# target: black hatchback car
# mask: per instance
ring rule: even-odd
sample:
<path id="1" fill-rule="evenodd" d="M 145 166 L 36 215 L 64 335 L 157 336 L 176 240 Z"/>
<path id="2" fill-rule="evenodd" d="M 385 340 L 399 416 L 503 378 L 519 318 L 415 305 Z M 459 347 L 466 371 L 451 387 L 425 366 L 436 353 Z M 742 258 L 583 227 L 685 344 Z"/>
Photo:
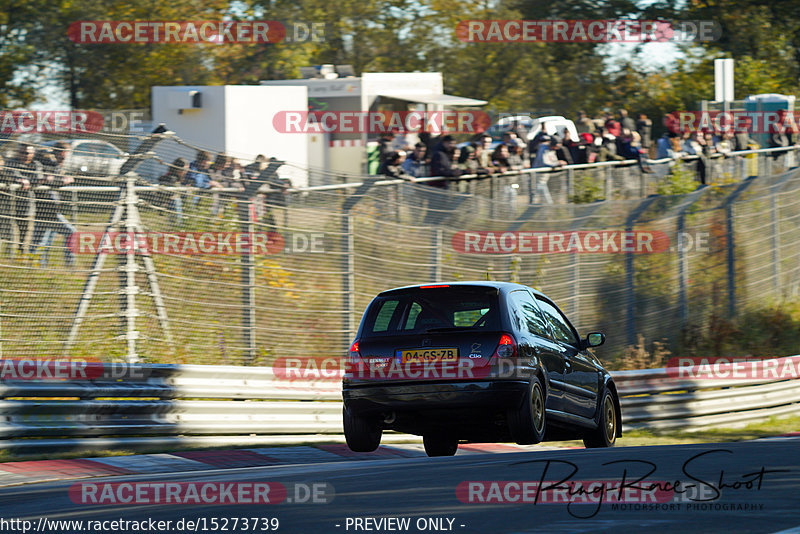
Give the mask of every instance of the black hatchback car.
<path id="1" fill-rule="evenodd" d="M 382 292 L 367 307 L 348 357 L 348 364 L 343 381 L 343 422 L 347 444 L 352 451 L 367 452 L 377 449 L 385 429 L 422 436 L 428 456 L 455 455 L 459 442 L 514 442 L 528 445 L 545 440 L 582 439 L 587 447 L 610 447 L 621 434 L 621 411 L 614 381 L 596 357 L 586 349 L 603 344 L 605 335 L 592 332 L 582 339 L 561 310 L 542 293 L 521 284 L 475 281 L 402 287 Z"/>

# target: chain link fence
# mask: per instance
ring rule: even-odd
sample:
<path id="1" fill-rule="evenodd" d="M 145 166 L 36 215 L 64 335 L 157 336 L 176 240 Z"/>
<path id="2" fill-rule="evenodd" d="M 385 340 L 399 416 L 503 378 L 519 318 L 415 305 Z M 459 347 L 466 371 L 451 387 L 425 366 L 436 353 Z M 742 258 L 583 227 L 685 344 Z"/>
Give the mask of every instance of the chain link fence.
<path id="1" fill-rule="evenodd" d="M 675 168 L 672 160 L 650 162 L 653 173 L 642 173 L 634 161 L 575 166 L 554 171 L 537 169 L 489 177 L 462 177 L 445 188 L 373 177 L 331 177 L 331 185 L 282 190 L 262 177 L 230 181 L 224 187 L 203 189 L 154 185 L 152 176 L 142 176 L 139 167 L 154 160 L 169 170 L 172 154 L 158 156 L 154 147 L 161 141 L 198 151 L 168 134 L 132 138 L 116 172 L 84 174 L 63 170 L 28 187 L 11 177 L 14 155 L 7 149 L 0 192 L 0 340 L 3 358 L 75 358 L 172 363 L 261 365 L 279 356 L 338 356 L 347 350 L 365 306 L 377 292 L 400 285 L 453 280 L 495 279 L 529 284 L 554 298 L 581 331 L 603 330 L 609 339 L 597 354 L 609 359 L 638 339 L 677 341 L 689 330 L 703 326 L 712 314 L 735 315 L 752 304 L 797 295 L 800 264 L 800 172 L 796 168 L 796 149 L 748 151 L 705 162 L 715 183 L 682 195 L 654 195 Z M 588 231 L 619 244 L 625 231 L 657 236 L 658 250 L 642 254 L 611 246 L 588 251 Z M 486 248 L 489 232 L 497 239 L 512 231 L 514 237 L 562 234 L 562 242 L 534 252 L 502 245 Z M 132 253 L 112 240 L 117 235 L 160 237 L 162 245 Z M 481 250 L 465 249 L 465 234 L 480 235 Z M 77 174 L 77 181 L 57 187 L 59 176 Z M 177 236 L 173 247 L 164 246 L 165 235 Z M 697 158 L 682 163 L 690 173 Z M 580 237 L 578 245 L 569 247 L 573 234 Z M 199 243 L 204 233 L 211 241 Z"/>

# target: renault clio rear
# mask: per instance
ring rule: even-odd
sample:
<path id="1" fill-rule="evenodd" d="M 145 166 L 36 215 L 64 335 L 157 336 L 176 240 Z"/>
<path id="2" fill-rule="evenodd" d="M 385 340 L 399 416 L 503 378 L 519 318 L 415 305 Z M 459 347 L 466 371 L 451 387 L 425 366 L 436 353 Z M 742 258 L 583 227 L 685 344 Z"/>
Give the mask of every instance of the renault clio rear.
<path id="1" fill-rule="evenodd" d="M 583 439 L 587 446 L 612 446 L 620 433 L 621 412 L 613 379 L 587 348 L 604 343 L 604 334 L 595 332 L 582 339 L 558 307 L 542 293 L 520 284 L 496 282 L 461 282 L 402 287 L 382 292 L 367 307 L 348 357 L 349 364 L 343 382 L 343 423 L 348 446 L 355 451 L 373 451 L 379 446 L 383 430 L 394 430 L 423 436 L 426 451 L 430 456 L 454 455 L 460 442 L 512 441 L 524 445 L 548 439 Z"/>

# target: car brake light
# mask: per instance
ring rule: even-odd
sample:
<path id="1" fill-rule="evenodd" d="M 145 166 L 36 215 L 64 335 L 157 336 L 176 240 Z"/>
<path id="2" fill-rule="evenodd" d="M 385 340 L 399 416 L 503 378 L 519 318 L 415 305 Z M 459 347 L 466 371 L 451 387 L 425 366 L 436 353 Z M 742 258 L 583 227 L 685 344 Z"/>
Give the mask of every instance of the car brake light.
<path id="1" fill-rule="evenodd" d="M 515 339 L 510 334 L 504 333 L 501 337 L 497 348 L 494 355 L 501 358 L 509 358 L 517 356 L 517 345 Z"/>
<path id="2" fill-rule="evenodd" d="M 425 286 L 420 286 L 420 289 L 441 288 L 446 288 L 450 286 L 448 285 L 427 285 Z"/>
<path id="3" fill-rule="evenodd" d="M 349 356 L 352 358 L 359 358 L 361 357 L 359 349 L 359 340 L 356 340 L 352 345 L 349 350 Z"/>

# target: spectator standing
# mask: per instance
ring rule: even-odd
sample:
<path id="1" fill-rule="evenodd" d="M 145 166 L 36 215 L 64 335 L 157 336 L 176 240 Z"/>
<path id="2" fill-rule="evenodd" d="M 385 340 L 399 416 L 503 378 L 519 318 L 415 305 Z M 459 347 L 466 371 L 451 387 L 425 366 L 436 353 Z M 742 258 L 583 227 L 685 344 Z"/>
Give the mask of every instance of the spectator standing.
<path id="1" fill-rule="evenodd" d="M 757 146 L 755 142 L 751 139 L 748 132 L 746 128 L 740 128 L 735 131 L 734 138 L 734 151 L 743 151 L 750 150 L 752 146 Z"/>
<path id="2" fill-rule="evenodd" d="M 19 251 L 23 253 L 29 225 L 29 220 L 33 213 L 33 208 L 29 193 L 30 189 L 40 184 L 43 179 L 43 168 L 40 162 L 35 160 L 35 148 L 27 143 L 23 143 L 18 146 L 17 155 L 7 163 L 7 168 L 13 182 L 21 186 L 13 195 L 16 202 L 15 213 L 19 241 L 17 245 Z"/>
<path id="3" fill-rule="evenodd" d="M 38 245 L 41 249 L 40 265 L 44 268 L 47 264 L 50 249 L 57 233 L 63 235 L 65 240 L 64 253 L 65 265 L 69 267 L 74 266 L 74 256 L 69 246 L 69 239 L 77 230 L 63 214 L 61 208 L 62 204 L 59 192 L 57 188 L 74 183 L 74 177 L 65 174 L 65 161 L 71 149 L 70 145 L 65 141 L 60 141 L 55 146 L 55 151 L 47 150 L 42 152 L 40 160 L 42 164 L 44 177 L 43 183 L 51 188 L 49 190 L 43 191 L 44 195 L 41 201 L 37 201 L 37 207 L 35 219 L 34 234 L 31 246 Z"/>
<path id="4" fill-rule="evenodd" d="M 553 138 L 546 142 L 542 142 L 533 165 L 536 168 L 542 168 L 547 167 L 555 169 L 567 164 L 566 160 L 559 160 L 557 151 L 560 144 L 557 138 Z M 543 201 L 547 204 L 554 204 L 548 186 L 549 174 L 539 173 L 536 176 L 536 189 L 542 197 Z"/>
<path id="5" fill-rule="evenodd" d="M 414 177 L 407 173 L 403 167 L 403 164 L 406 158 L 406 154 L 405 151 L 394 151 L 388 154 L 381 167 L 377 172 L 390 178 L 402 179 L 407 180 L 412 182 L 416 181 Z"/>
<path id="6" fill-rule="evenodd" d="M 698 179 L 701 184 L 706 184 L 706 169 L 707 169 L 705 152 L 707 151 L 706 141 L 703 133 L 699 131 L 693 134 L 690 132 L 686 132 L 683 137 L 683 151 L 688 155 L 698 156 L 696 166 Z"/>
<path id="7" fill-rule="evenodd" d="M 491 174 L 495 172 L 495 170 L 491 160 L 492 158 L 492 137 L 485 133 L 480 139 L 481 150 L 475 154 L 478 159 L 481 167 Z"/>
<path id="8" fill-rule="evenodd" d="M 381 134 L 378 139 L 378 159 L 379 167 L 383 164 L 388 154 L 394 151 L 392 147 L 394 140 L 395 136 L 394 132 L 390 131 Z"/>
<path id="9" fill-rule="evenodd" d="M 607 113 L 605 122 L 604 127 L 607 132 L 615 138 L 619 136 L 621 132 L 622 127 L 619 121 L 615 120 L 614 116 L 610 113 Z"/>
<path id="10" fill-rule="evenodd" d="M 594 122 L 587 115 L 584 111 L 580 111 L 577 118 L 576 125 L 578 135 L 586 133 L 590 134 L 594 134 L 596 128 Z"/>
<path id="11" fill-rule="evenodd" d="M 508 158 L 511 170 L 520 170 L 529 166 L 529 162 L 528 158 L 524 156 L 524 150 L 526 145 L 520 138 L 516 138 L 513 143 L 508 146 L 509 157 Z"/>
<path id="12" fill-rule="evenodd" d="M 188 162 L 182 158 L 176 158 L 168 168 L 167 172 L 159 178 L 159 184 L 163 186 L 172 187 L 183 185 L 189 168 Z M 170 213 L 169 218 L 172 223 L 180 226 L 183 220 L 182 205 L 182 200 L 180 192 L 165 192 L 160 199 L 162 204 L 166 204 Z"/>
<path id="13" fill-rule="evenodd" d="M 649 119 L 646 114 L 640 113 L 637 121 L 636 122 L 636 130 L 639 134 L 641 138 L 641 146 L 648 154 L 652 145 L 652 120 Z"/>
<path id="14" fill-rule="evenodd" d="M 406 158 L 402 163 L 402 168 L 411 178 L 416 178 L 428 176 L 428 166 L 426 160 L 427 147 L 423 142 L 419 142 L 415 145 L 414 149 Z"/>
<path id="15" fill-rule="evenodd" d="M 233 158 L 220 153 L 209 170 L 211 179 L 218 184 L 222 188 L 232 188 L 237 186 L 241 189 L 240 181 L 241 177 L 234 164 Z M 224 206 L 220 206 L 220 198 L 218 193 L 214 193 L 212 204 L 212 214 L 222 217 L 224 212 Z"/>
<path id="16" fill-rule="evenodd" d="M 195 160 L 190 165 L 186 177 L 187 185 L 193 186 L 202 189 L 208 189 L 216 187 L 221 187 L 220 183 L 211 179 L 210 173 L 211 166 L 213 162 L 208 152 L 204 151 L 198 151 Z M 200 195 L 194 195 L 192 202 L 193 206 L 197 206 L 200 199 Z"/>
<path id="17" fill-rule="evenodd" d="M 461 175 L 461 171 L 454 168 L 452 159 L 455 149 L 454 140 L 451 135 L 444 135 L 434 149 L 431 161 L 431 176 L 454 177 Z M 435 180 L 437 181 L 426 182 L 429 186 L 447 189 L 447 180 Z"/>
<path id="18" fill-rule="evenodd" d="M 666 131 L 659 139 L 657 143 L 657 152 L 656 159 L 675 158 L 679 158 L 682 152 L 674 150 L 674 141 L 678 139 L 678 137 L 676 133 L 672 131 Z"/>
<path id="19" fill-rule="evenodd" d="M 626 129 L 630 131 L 636 131 L 636 123 L 633 118 L 629 117 L 627 109 L 619 109 L 618 112 L 621 129 Z"/>
<path id="20" fill-rule="evenodd" d="M 597 139 L 599 140 L 598 146 L 598 152 L 597 161 L 599 162 L 612 161 L 621 161 L 625 159 L 624 157 L 618 154 L 616 136 L 608 132 L 607 132 Z"/>
<path id="21" fill-rule="evenodd" d="M 797 133 L 795 124 L 787 124 L 787 116 L 788 112 L 784 108 L 777 111 L 777 121 L 770 123 L 769 127 L 768 148 L 778 148 L 791 146 L 794 142 L 794 137 Z M 773 158 L 777 159 L 787 153 L 782 151 L 777 151 L 772 153 Z"/>
<path id="22" fill-rule="evenodd" d="M 187 184 L 202 189 L 207 189 L 213 187 L 221 187 L 220 183 L 211 179 L 210 172 L 213 161 L 207 151 L 198 151 L 196 158 L 190 165 L 186 177 Z"/>
<path id="23" fill-rule="evenodd" d="M 492 164 L 498 172 L 507 172 L 511 167 L 511 163 L 509 160 L 509 153 L 508 146 L 504 143 L 500 143 L 495 149 L 492 155 Z"/>
<path id="24" fill-rule="evenodd" d="M 623 128 L 621 136 L 617 140 L 617 151 L 618 155 L 625 159 L 632 159 L 636 160 L 641 171 L 645 173 L 650 173 L 651 171 L 649 167 L 644 163 L 642 153 L 640 150 L 640 141 L 637 139 L 638 133 L 625 128 Z"/>

